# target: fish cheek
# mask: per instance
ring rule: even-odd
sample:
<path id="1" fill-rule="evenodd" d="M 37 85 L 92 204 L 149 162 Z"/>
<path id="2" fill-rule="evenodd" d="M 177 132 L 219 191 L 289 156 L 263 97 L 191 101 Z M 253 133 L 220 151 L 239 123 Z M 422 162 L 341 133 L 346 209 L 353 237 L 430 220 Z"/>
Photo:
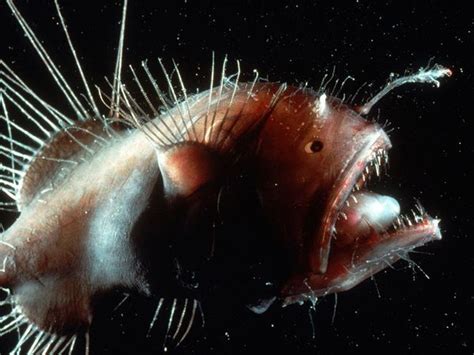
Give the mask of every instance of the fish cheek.
<path id="1" fill-rule="evenodd" d="M 320 173 L 312 171 L 318 167 L 314 164 L 308 165 L 302 159 L 309 159 L 302 155 L 297 160 L 282 162 L 273 165 L 273 170 L 270 165 L 261 167 L 260 190 L 261 199 L 267 218 L 274 227 L 278 240 L 283 246 L 287 252 L 287 256 L 293 266 L 292 272 L 304 270 L 306 263 L 308 238 L 312 238 L 320 220 L 317 213 L 321 214 L 324 203 L 318 193 L 321 186 Z"/>

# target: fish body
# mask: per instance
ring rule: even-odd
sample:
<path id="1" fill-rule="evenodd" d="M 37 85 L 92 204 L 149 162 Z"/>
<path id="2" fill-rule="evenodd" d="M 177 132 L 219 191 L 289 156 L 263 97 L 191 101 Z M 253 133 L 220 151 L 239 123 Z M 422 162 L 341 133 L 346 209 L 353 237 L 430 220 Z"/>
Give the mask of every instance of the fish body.
<path id="1" fill-rule="evenodd" d="M 159 61 L 168 84 L 170 99 L 159 88 L 146 63 L 142 64 L 147 82 L 154 90 L 146 93 L 136 72 L 131 69 L 139 93 L 131 94 L 122 83 L 120 49 L 110 97 L 99 91 L 99 95 L 110 109 L 107 114 L 101 113 L 85 79 L 87 109 L 67 85 L 53 62 L 43 59 L 78 117 L 71 119 L 40 99 L 9 67 L 2 62 L 0 102 L 7 131 L 2 133 L 2 150 L 11 161 L 2 167 L 2 191 L 13 200 L 20 216 L 0 237 L 0 287 L 8 291 L 7 302 L 13 311 L 0 319 L 0 334 L 26 328 L 21 346 L 35 332 L 48 343 L 42 345 L 44 351 L 69 334 L 87 334 L 94 317 L 96 300 L 117 289 L 131 290 L 150 297 L 174 299 L 167 331 L 173 322 L 178 297 L 187 297 L 174 338 L 182 330 L 181 342 L 188 333 L 182 326 L 189 299 L 193 299 L 190 325 L 194 319 L 198 301 L 223 295 L 235 298 L 259 314 L 274 304 L 287 305 L 350 289 L 401 258 L 418 246 L 441 238 L 437 219 L 432 218 L 419 206 L 411 219 L 400 213 L 400 207 L 394 198 L 371 191 L 368 181 L 373 176 L 382 176 L 387 163 L 391 141 L 382 127 L 366 118 L 372 106 L 389 91 L 403 84 L 417 82 L 439 84 L 437 79 L 451 74 L 450 70 L 436 65 L 393 80 L 369 102 L 357 107 L 326 93 L 327 84 L 317 89 L 263 81 L 239 82 L 240 66 L 236 75 L 227 77 L 225 59 L 219 84 L 214 83 L 214 60 L 212 67 L 210 89 L 197 94 L 188 95 L 176 64 L 177 90 L 163 64 Z M 10 117 L 14 112 L 26 115 L 23 105 L 35 108 L 33 121 L 47 137 L 42 138 L 16 124 Z M 44 59 L 44 50 L 11 0 L 8 4 L 36 50 Z M 33 148 L 14 138 L 12 131 L 22 133 L 37 145 Z M 72 351 L 76 338 L 72 337 L 63 345 Z M 122 49 L 126 7 L 125 2 L 120 41 Z M 60 9 L 56 2 L 59 17 L 67 34 Z M 150 110 L 145 110 L 138 101 L 145 101 Z M 30 347 L 32 353 L 38 345 L 36 340 Z M 161 107 L 155 107 L 152 102 L 160 101 Z"/>
<path id="2" fill-rule="evenodd" d="M 44 144 L 25 171 L 17 193 L 21 212 L 19 218 L 2 236 L 2 253 L 5 269 L 1 279 L 3 287 L 9 287 L 25 316 L 44 330 L 57 332 L 88 327 L 93 317 L 91 306 L 95 295 L 120 287 L 137 289 L 145 294 L 160 293 L 160 281 L 174 259 L 211 282 L 213 273 L 206 274 L 206 261 L 214 257 L 209 244 L 222 242 L 214 236 L 217 223 L 233 228 L 241 224 L 235 214 L 259 216 L 258 228 L 267 225 L 267 231 L 254 237 L 265 241 L 265 248 L 278 251 L 287 270 L 268 276 L 281 286 L 272 296 L 288 303 L 303 299 L 308 292 L 321 295 L 348 289 L 398 259 L 397 253 L 439 237 L 436 221 L 421 216 L 426 230 L 413 236 L 409 229 L 398 236 L 384 230 L 364 229 L 362 237 L 350 238 L 351 232 L 346 232 L 347 244 L 333 244 L 336 219 L 367 166 L 390 147 L 389 139 L 380 125 L 369 122 L 339 100 L 308 89 L 269 83 L 255 84 L 245 83 L 209 91 L 134 129 L 113 128 L 98 121 L 69 127 Z M 164 134 L 166 125 L 182 120 L 184 124 L 172 133 L 181 139 L 165 146 L 159 143 L 173 138 Z M 234 191 L 248 191 L 249 199 L 238 198 Z M 169 245 L 174 245 L 173 259 L 166 255 Z M 236 267 L 248 268 L 250 261 L 245 259 Z M 246 242 L 247 253 L 251 255 L 252 243 Z M 390 224 L 398 215 L 394 214 L 384 225 Z M 360 199 L 361 208 L 371 203 Z M 212 96 L 219 98 L 212 104 Z"/>

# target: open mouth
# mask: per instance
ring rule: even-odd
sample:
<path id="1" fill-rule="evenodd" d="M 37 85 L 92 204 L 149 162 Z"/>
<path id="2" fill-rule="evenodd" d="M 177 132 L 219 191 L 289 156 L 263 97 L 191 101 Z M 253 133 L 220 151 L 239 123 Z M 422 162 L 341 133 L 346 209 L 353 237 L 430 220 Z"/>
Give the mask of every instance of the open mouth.
<path id="1" fill-rule="evenodd" d="M 349 169 L 337 194 L 333 206 L 335 213 L 331 214 L 332 220 L 325 223 L 327 230 L 322 233 L 330 233 L 335 246 L 347 247 L 354 243 L 359 243 L 375 233 L 380 240 L 379 244 L 387 244 L 386 240 L 397 241 L 388 244 L 397 244 L 404 250 L 410 247 L 416 247 L 434 239 L 441 239 L 441 234 L 438 227 L 439 221 L 429 216 L 420 204 L 416 203 L 409 213 L 400 213 L 400 208 L 397 201 L 393 197 L 380 195 L 369 190 L 370 180 L 375 177 L 381 179 L 388 166 L 388 157 L 387 150 L 391 147 L 389 139 L 383 131 L 378 131 L 376 137 L 364 147 L 356 157 Z"/>
<path id="2" fill-rule="evenodd" d="M 344 229 L 351 229 L 343 232 L 351 239 L 357 239 L 365 233 L 374 232 L 378 233 L 380 237 L 387 238 L 407 238 L 410 234 L 417 235 L 424 232 L 434 239 L 440 239 L 441 235 L 438 226 L 439 220 L 431 218 L 418 202 L 409 213 L 401 213 L 397 201 L 392 197 L 380 195 L 369 190 L 370 181 L 375 177 L 381 179 L 388 166 L 388 155 L 387 151 L 390 147 L 390 143 L 384 132 L 380 131 L 377 138 L 361 150 L 350 167 L 338 192 L 333 206 L 337 217 L 326 223 L 327 233 L 331 233 L 332 238 L 337 240 L 338 226 Z M 342 243 L 349 244 L 347 240 Z"/>
<path id="3" fill-rule="evenodd" d="M 351 288 L 407 255 L 413 249 L 433 240 L 441 239 L 441 234 L 438 226 L 439 220 L 430 217 L 418 202 L 409 213 L 401 213 L 399 204 L 394 198 L 373 192 L 369 189 L 370 181 L 373 177 L 382 178 L 388 166 L 388 156 L 387 151 L 392 145 L 383 130 L 379 129 L 371 134 L 362 148 L 354 156 L 336 183 L 324 216 L 317 240 L 323 242 L 313 247 L 312 272 L 297 276 L 288 283 L 283 292 L 286 304 L 303 301 L 309 296 L 313 297 L 346 290 Z"/>

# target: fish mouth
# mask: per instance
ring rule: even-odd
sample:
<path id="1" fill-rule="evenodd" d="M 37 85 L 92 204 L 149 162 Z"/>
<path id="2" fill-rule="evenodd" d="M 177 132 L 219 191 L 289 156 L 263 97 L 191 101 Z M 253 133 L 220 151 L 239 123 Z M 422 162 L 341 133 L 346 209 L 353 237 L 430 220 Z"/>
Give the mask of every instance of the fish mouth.
<path id="1" fill-rule="evenodd" d="M 357 199 L 356 195 L 371 193 L 383 197 L 369 190 L 370 181 L 373 177 L 382 178 L 388 167 L 388 151 L 391 147 L 390 140 L 384 131 L 379 128 L 355 157 L 349 166 L 341 184 L 336 190 L 333 206 L 334 213 L 330 213 L 332 218 L 326 221 L 323 233 L 330 234 L 333 240 L 337 234 L 336 226 L 338 220 L 344 220 L 348 217 L 344 215 L 344 205 L 357 211 L 364 207 Z M 428 241 L 441 239 L 441 233 L 438 225 L 440 220 L 431 217 L 424 209 L 418 201 L 410 211 L 411 215 L 400 211 L 394 213 L 382 224 L 375 226 L 377 218 L 372 221 L 372 226 L 382 239 L 393 238 L 400 240 L 401 244 L 406 247 L 422 245 Z M 388 197 L 394 201 L 393 197 Z"/>
<path id="2" fill-rule="evenodd" d="M 438 220 L 429 216 L 418 202 L 409 214 L 401 213 L 397 201 L 392 197 L 380 195 L 371 191 L 368 186 L 373 177 L 381 178 L 388 166 L 388 150 L 392 147 L 389 138 L 381 128 L 377 128 L 367 135 L 361 148 L 351 157 L 335 183 L 322 219 L 321 227 L 316 231 L 314 241 L 309 254 L 311 272 L 299 275 L 289 280 L 283 289 L 284 305 L 306 300 L 309 296 L 314 297 L 347 290 L 402 258 L 415 248 L 434 240 L 442 239 Z M 369 211 L 379 208 L 378 212 Z"/>

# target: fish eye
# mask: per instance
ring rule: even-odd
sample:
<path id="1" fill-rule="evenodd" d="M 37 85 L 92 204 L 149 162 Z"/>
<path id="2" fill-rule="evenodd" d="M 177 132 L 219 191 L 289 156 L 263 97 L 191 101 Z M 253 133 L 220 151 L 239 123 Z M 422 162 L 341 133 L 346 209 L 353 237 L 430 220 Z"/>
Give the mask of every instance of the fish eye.
<path id="1" fill-rule="evenodd" d="M 305 149 L 306 152 L 309 153 L 313 153 L 320 152 L 323 148 L 323 142 L 319 140 L 315 140 L 306 144 Z"/>

